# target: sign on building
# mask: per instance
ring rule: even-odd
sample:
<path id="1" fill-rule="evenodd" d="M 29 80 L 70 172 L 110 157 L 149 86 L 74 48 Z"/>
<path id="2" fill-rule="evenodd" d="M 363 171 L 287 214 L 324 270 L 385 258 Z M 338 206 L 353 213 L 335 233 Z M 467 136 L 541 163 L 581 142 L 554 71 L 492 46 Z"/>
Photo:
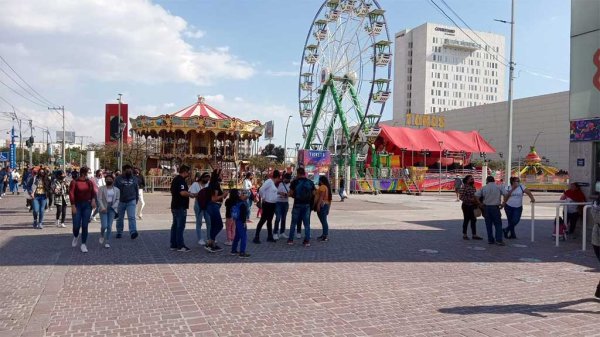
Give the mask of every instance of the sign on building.
<path id="1" fill-rule="evenodd" d="M 405 125 L 408 126 L 424 127 L 441 128 L 445 128 L 445 117 L 443 116 L 424 114 L 417 114 L 407 113 L 405 116 Z"/>
<path id="2" fill-rule="evenodd" d="M 274 122 L 272 121 L 268 121 L 265 125 L 265 131 L 264 138 L 268 140 L 270 140 L 274 138 Z"/>
<path id="3" fill-rule="evenodd" d="M 76 135 L 74 131 L 65 131 L 65 142 L 70 144 L 74 144 L 75 142 L 75 135 Z M 63 132 L 61 131 L 56 131 L 56 138 L 57 142 L 62 143 L 63 137 Z"/>

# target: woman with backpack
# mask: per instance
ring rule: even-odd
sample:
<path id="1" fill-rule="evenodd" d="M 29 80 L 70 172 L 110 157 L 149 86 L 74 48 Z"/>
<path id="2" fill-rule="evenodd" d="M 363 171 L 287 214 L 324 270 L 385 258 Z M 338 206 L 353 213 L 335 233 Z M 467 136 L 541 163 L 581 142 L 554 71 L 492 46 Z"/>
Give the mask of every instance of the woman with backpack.
<path id="1" fill-rule="evenodd" d="M 226 205 L 226 209 L 229 209 L 230 216 L 235 225 L 235 236 L 233 242 L 232 241 L 231 255 L 236 255 L 242 258 L 246 258 L 250 257 L 250 254 L 246 253 L 247 235 L 246 215 L 249 212 L 247 204 L 247 199 L 249 194 L 246 190 L 240 192 L 236 189 L 232 189 L 229 197 L 225 203 Z M 239 252 L 238 249 L 238 243 L 239 245 Z"/>
<path id="2" fill-rule="evenodd" d="M 216 244 L 216 237 L 223 228 L 223 223 L 220 211 L 223 200 L 228 197 L 228 193 L 223 191 L 220 184 L 221 180 L 221 170 L 214 169 L 211 175 L 210 182 L 208 188 L 208 192 L 210 196 L 210 200 L 208 203 L 207 210 L 210 216 L 211 226 L 209 239 L 206 248 L 209 252 L 214 253 L 222 250 L 223 249 Z"/>
<path id="3" fill-rule="evenodd" d="M 315 200 L 318 217 L 322 225 L 323 230 L 322 235 L 317 240 L 325 242 L 329 241 L 328 236 L 328 216 L 331 204 L 332 198 L 332 194 L 330 184 L 328 178 L 325 176 L 319 176 L 319 186 L 316 193 L 317 193 Z"/>
<path id="4" fill-rule="evenodd" d="M 199 246 L 205 246 L 206 242 L 203 238 L 201 228 L 203 218 L 206 223 L 206 238 L 209 239 L 211 227 L 210 217 L 207 210 L 208 203 L 210 196 L 207 189 L 210 177 L 210 173 L 203 173 L 197 172 L 195 176 L 195 180 L 189 189 L 191 197 L 195 198 L 194 207 L 196 222 L 196 232 Z"/>
<path id="5" fill-rule="evenodd" d="M 530 190 L 520 183 L 520 179 L 517 177 L 510 177 L 509 181 L 510 185 L 506 187 L 508 193 L 503 204 L 507 219 L 508 224 L 507 228 L 503 229 L 504 237 L 508 239 L 516 239 L 515 227 L 520 221 L 523 209 L 523 197 L 526 193 L 532 203 L 536 201 Z"/>

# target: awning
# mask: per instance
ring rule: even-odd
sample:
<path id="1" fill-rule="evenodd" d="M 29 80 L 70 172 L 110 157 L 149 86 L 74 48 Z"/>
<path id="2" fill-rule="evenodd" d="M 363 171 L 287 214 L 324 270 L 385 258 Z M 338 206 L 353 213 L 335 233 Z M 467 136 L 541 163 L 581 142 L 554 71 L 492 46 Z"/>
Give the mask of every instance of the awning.
<path id="1" fill-rule="evenodd" d="M 467 153 L 481 152 L 488 153 L 494 153 L 497 151 L 476 131 L 459 131 L 453 130 L 445 131 L 441 131 L 430 128 L 420 129 L 415 129 L 404 127 L 397 127 L 381 125 L 381 132 L 377 141 L 383 144 L 388 152 L 399 153 L 403 148 L 407 151 L 418 151 L 427 150 L 433 152 L 440 152 L 446 150 L 452 152 L 458 152 L 463 151 Z"/>

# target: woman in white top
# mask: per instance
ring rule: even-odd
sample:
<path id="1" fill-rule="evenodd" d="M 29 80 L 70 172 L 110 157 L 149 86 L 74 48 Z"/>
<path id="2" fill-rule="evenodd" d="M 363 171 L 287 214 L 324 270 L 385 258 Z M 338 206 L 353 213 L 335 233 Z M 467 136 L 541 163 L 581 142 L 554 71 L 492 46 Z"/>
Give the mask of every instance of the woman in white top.
<path id="1" fill-rule="evenodd" d="M 278 191 L 278 196 L 276 204 L 275 221 L 273 233 L 274 239 L 278 240 L 280 236 L 285 239 L 289 237 L 285 234 L 286 224 L 286 220 L 287 214 L 289 210 L 289 198 L 288 196 L 290 188 L 291 174 L 286 172 L 283 176 L 283 180 L 277 185 Z"/>
<path id="2" fill-rule="evenodd" d="M 530 190 L 527 189 L 524 185 L 520 184 L 520 179 L 517 177 L 511 177 L 509 181 L 511 185 L 506 187 L 507 193 L 503 204 L 507 218 L 508 226 L 507 228 L 503 229 L 504 237 L 508 239 L 516 239 L 515 227 L 520 221 L 523 209 L 523 198 L 524 194 L 528 195 L 532 203 L 536 201 Z"/>
<path id="3" fill-rule="evenodd" d="M 100 213 L 101 229 L 101 236 L 99 240 L 100 244 L 106 248 L 110 248 L 109 240 L 111 235 L 113 222 L 118 210 L 120 195 L 119 189 L 113 185 L 115 180 L 113 175 L 108 175 L 104 178 L 105 185 L 100 187 L 97 198 L 98 202 L 98 208 Z"/>
<path id="4" fill-rule="evenodd" d="M 194 198 L 194 208 L 196 223 L 196 232 L 199 245 L 204 246 L 206 245 L 206 241 L 202 237 L 202 233 L 201 229 L 202 225 L 202 219 L 204 219 L 206 223 L 206 236 L 208 239 L 210 235 L 211 225 L 210 216 L 207 211 L 205 205 L 203 209 L 198 199 L 201 198 L 200 192 L 204 189 L 208 187 L 208 183 L 210 178 L 210 174 L 206 172 L 202 174 L 200 172 L 196 172 L 194 181 L 188 190 L 189 194 Z"/>

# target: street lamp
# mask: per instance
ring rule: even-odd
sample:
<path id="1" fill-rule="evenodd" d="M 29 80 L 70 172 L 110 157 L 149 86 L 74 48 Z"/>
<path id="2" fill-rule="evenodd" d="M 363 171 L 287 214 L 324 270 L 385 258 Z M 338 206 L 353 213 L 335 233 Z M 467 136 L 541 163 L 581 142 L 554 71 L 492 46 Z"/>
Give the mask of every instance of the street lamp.
<path id="1" fill-rule="evenodd" d="M 440 148 L 439 151 L 439 181 L 438 194 L 441 195 L 442 176 L 442 153 L 443 141 L 439 141 L 438 143 Z"/>
<path id="2" fill-rule="evenodd" d="M 290 119 L 294 116 L 290 115 L 289 115 L 287 120 L 285 133 L 284 142 L 284 166 L 286 166 L 287 158 L 287 140 L 288 130 Z"/>

